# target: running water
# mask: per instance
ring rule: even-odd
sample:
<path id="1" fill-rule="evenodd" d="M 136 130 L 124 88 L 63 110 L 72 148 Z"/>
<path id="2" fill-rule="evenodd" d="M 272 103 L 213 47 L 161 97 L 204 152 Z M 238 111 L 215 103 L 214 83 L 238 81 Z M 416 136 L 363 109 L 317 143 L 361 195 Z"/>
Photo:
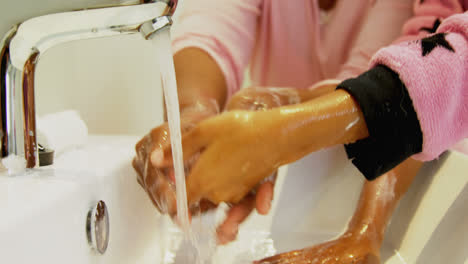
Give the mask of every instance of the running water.
<path id="1" fill-rule="evenodd" d="M 194 218 L 191 225 L 188 215 L 188 208 L 184 167 L 181 136 L 180 115 L 174 64 L 172 56 L 169 28 L 156 33 L 152 40 L 154 46 L 158 52 L 156 60 L 160 69 L 163 86 L 172 149 L 176 183 L 177 215 L 179 224 L 182 229 L 183 235 L 176 229 L 171 228 L 172 224 L 168 223 L 164 228 L 169 231 L 172 242 L 164 263 L 179 264 L 193 263 L 197 264 L 224 263 L 234 264 L 239 263 L 246 263 L 272 255 L 272 242 L 266 232 L 257 227 L 247 232 L 240 232 L 238 243 L 232 243 L 220 251 L 216 249 L 216 226 L 220 219 L 223 219 L 227 208 L 219 208 L 211 213 Z"/>
<path id="2" fill-rule="evenodd" d="M 157 60 L 161 75 L 163 86 L 170 135 L 176 184 L 177 210 L 177 214 L 178 220 L 184 232 L 189 232 L 189 221 L 187 200 L 185 176 L 184 167 L 181 137 L 180 115 L 176 79 L 172 55 L 169 29 L 164 29 L 153 37 L 153 43 L 159 52 L 158 53 Z"/>
<path id="3" fill-rule="evenodd" d="M 206 245 L 200 245 L 199 235 L 195 234 L 191 227 L 188 212 L 188 207 L 184 167 L 181 137 L 180 115 L 176 79 L 174 65 L 171 48 L 170 33 L 169 29 L 163 29 L 154 36 L 152 40 L 154 45 L 158 51 L 156 60 L 160 69 L 164 93 L 171 143 L 176 184 L 177 214 L 178 221 L 182 229 L 184 236 L 182 243 L 188 262 L 200 264 L 207 263 L 211 257 L 208 255 L 212 254 L 213 250 L 207 250 Z"/>

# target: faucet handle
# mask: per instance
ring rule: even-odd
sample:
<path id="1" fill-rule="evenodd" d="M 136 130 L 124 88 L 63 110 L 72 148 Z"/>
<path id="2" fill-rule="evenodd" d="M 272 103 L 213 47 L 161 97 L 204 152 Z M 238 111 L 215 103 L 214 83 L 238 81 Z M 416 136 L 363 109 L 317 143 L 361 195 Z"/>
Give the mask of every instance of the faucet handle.
<path id="1" fill-rule="evenodd" d="M 39 166 L 45 166 L 52 165 L 54 160 L 54 150 L 43 147 L 41 144 L 38 144 L 39 160 Z"/>

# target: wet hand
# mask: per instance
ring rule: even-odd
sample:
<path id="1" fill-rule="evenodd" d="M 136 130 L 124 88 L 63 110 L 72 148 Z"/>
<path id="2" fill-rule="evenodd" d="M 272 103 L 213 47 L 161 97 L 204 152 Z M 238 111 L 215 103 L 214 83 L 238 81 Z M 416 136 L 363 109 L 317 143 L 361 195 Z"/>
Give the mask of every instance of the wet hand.
<path id="1" fill-rule="evenodd" d="M 267 112 L 231 111 L 200 122 L 195 128 L 183 135 L 184 160 L 202 151 L 201 155 L 192 168 L 187 180 L 187 191 L 190 205 L 205 199 L 217 204 L 221 202 L 238 203 L 263 179 L 270 175 L 281 165 L 279 161 L 281 149 L 277 133 L 281 133 L 273 117 L 275 117 Z M 170 145 L 165 145 L 162 150 L 154 152 L 152 161 L 155 166 L 162 168 L 171 166 L 172 160 Z"/>
<path id="2" fill-rule="evenodd" d="M 160 148 L 162 145 L 169 144 L 170 140 L 167 123 L 154 129 L 136 145 L 137 155 L 134 160 L 133 164 L 138 173 L 138 181 L 148 193 L 151 199 L 160 212 L 167 213 L 174 216 L 176 208 L 175 198 L 174 175 L 172 167 L 164 168 L 158 168 L 147 163 L 151 158 L 151 153 Z M 269 210 L 273 194 L 274 180 L 275 176 L 261 184 L 257 189 L 256 194 L 250 194 L 254 199 L 248 198 L 237 204 L 235 204 L 229 212 L 226 220 L 218 229 L 218 238 L 221 243 L 225 243 L 235 238 L 239 224 L 246 218 L 255 207 L 260 214 L 267 214 Z M 265 109 L 298 102 L 298 95 L 295 89 L 285 88 L 255 88 L 244 89 L 232 97 L 227 110 L 239 109 L 252 110 L 265 110 Z M 198 122 L 210 116 L 214 115 L 217 111 L 205 111 L 198 106 L 190 111 L 184 111 L 182 115 L 182 126 L 183 130 L 188 130 Z M 206 200 L 202 200 L 199 205 L 199 208 L 192 208 L 195 213 L 203 212 L 216 206 Z M 196 155 L 188 162 L 186 162 L 186 174 L 190 170 L 190 166 L 196 161 Z M 214 108 L 209 104 L 209 108 Z"/>
<path id="3" fill-rule="evenodd" d="M 226 244 L 236 239 L 238 233 L 239 225 L 256 209 L 259 214 L 264 215 L 268 214 L 270 210 L 274 192 L 274 185 L 276 178 L 276 173 L 259 185 L 255 192 L 249 193 L 241 202 L 232 205 L 227 214 L 226 218 L 223 222 L 217 229 L 217 239 L 219 244 Z M 261 111 L 285 105 L 295 104 L 301 102 L 301 95 L 297 89 L 291 88 L 252 87 L 243 89 L 234 95 L 227 104 L 227 110 L 240 110 Z"/>
<path id="4" fill-rule="evenodd" d="M 187 180 L 187 191 L 190 204 L 195 204 L 199 201 L 207 200 L 217 204 L 221 202 L 225 202 L 237 204 L 263 179 L 271 174 L 281 165 L 297 160 L 306 154 L 328 146 L 350 142 L 366 136 L 360 131 L 365 127 L 361 121 L 360 112 L 356 110 L 356 104 L 346 92 L 338 91 L 322 96 L 304 104 L 263 111 L 234 111 L 225 113 L 203 121 L 193 129 L 183 135 L 184 161 L 196 154 L 201 153 L 200 157 L 193 167 Z M 154 151 L 151 159 L 154 166 L 160 168 L 171 167 L 172 161 L 170 145 L 168 144 L 161 149 Z M 251 213 L 247 210 L 241 211 L 246 214 Z M 354 125 L 349 129 L 351 121 Z M 321 140 L 308 140 L 312 138 Z M 247 205 L 252 204 L 247 200 Z"/>
<path id="5" fill-rule="evenodd" d="M 132 164 L 137 172 L 137 178 L 138 182 L 147 193 L 153 203 L 160 212 L 166 214 L 173 216 L 176 214 L 176 201 L 174 172 L 173 167 L 159 168 L 152 165 L 151 160 L 151 155 L 155 150 L 160 148 L 166 144 L 170 144 L 170 137 L 168 123 L 164 124 L 152 130 L 136 144 L 136 154 Z M 188 130 L 201 120 L 213 115 L 213 112 L 206 110 L 201 110 L 197 109 L 196 111 L 187 111 L 181 115 L 181 127 L 183 131 Z M 194 161 L 192 156 L 192 160 L 185 163 L 187 171 Z M 212 207 L 211 204 L 203 203 L 204 211 Z"/>

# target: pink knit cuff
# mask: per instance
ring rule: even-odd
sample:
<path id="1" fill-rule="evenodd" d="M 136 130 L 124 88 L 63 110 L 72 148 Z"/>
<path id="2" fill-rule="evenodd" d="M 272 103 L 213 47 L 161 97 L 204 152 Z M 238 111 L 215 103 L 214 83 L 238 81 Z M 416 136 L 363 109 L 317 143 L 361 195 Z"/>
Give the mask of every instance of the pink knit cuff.
<path id="1" fill-rule="evenodd" d="M 422 40 L 429 44 L 422 48 L 422 41 L 414 41 L 388 47 L 380 50 L 373 58 L 372 65 L 385 65 L 399 74 L 401 81 L 406 85 L 418 117 L 423 134 L 423 151 L 413 157 L 423 161 L 435 159 L 443 152 L 465 136 L 467 124 L 463 125 L 463 121 L 466 117 L 465 104 L 467 99 L 464 91 L 466 66 L 464 61 L 466 57 L 466 41 L 462 35 L 456 34 L 440 34 L 431 36 L 430 40 Z"/>

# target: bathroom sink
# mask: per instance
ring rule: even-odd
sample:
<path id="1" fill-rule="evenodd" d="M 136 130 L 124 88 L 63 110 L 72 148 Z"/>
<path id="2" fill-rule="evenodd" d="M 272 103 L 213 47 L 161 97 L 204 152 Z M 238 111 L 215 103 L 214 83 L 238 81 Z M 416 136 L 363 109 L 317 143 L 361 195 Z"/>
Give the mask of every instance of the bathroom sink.
<path id="1" fill-rule="evenodd" d="M 397 208 L 388 227 L 383 245 L 381 249 L 382 262 L 388 264 L 409 263 L 434 264 L 445 263 L 467 263 L 468 257 L 468 214 L 466 207 L 468 200 L 468 156 L 454 151 L 449 151 L 435 161 L 424 166 Z M 289 166 L 275 210 L 272 225 L 272 237 L 277 252 L 282 252 L 316 244 L 334 238 L 343 232 L 354 211 L 364 178 L 351 163 L 346 160 L 346 155 L 342 146 L 312 154 Z"/>
<path id="2" fill-rule="evenodd" d="M 135 180 L 136 175 L 130 164 L 134 152 L 133 147 L 138 138 L 133 136 L 90 136 L 87 145 L 61 154 L 53 165 L 13 176 L 3 173 L 0 177 L 0 206 L 2 213 L 0 224 L 0 263 L 182 263 L 175 254 L 184 255 L 183 247 L 178 249 L 174 241 L 180 234 L 169 221 L 158 213 Z M 341 233 L 354 210 L 363 179 L 352 165 L 347 161 L 342 148 L 333 148 L 310 155 L 280 170 L 275 192 L 276 196 L 270 216 L 261 216 L 255 213 L 242 225 L 237 242 L 217 248 L 213 263 L 243 263 L 289 250 L 302 248 L 331 239 Z M 464 205 L 468 202 L 468 190 L 467 185 L 468 157 L 451 151 L 437 161 L 425 166 L 396 212 L 389 227 L 381 254 L 386 263 L 439 263 L 450 258 L 451 263 L 464 263 L 468 255 L 468 214 Z M 89 247 L 86 233 L 86 220 L 89 209 L 101 200 L 106 203 L 109 214 L 109 246 L 103 256 Z M 213 225 L 222 214 L 214 213 L 213 221 L 203 220 L 204 228 L 213 230 Z"/>
<path id="3" fill-rule="evenodd" d="M 84 40 L 61 45 L 47 52 L 38 63 L 36 80 L 37 114 L 43 115 L 74 108 L 80 113 L 92 134 L 84 147 L 65 152 L 56 158 L 54 165 L 15 175 L 0 174 L 0 263 L 52 263 L 172 264 L 183 264 L 184 246 L 179 246 L 181 234 L 167 218 L 158 213 L 136 181 L 136 175 L 131 166 L 135 144 L 140 136 L 121 136 L 126 135 L 141 135 L 163 121 L 162 92 L 155 50 L 138 36 L 119 36 L 106 39 Z M 344 230 L 358 200 L 363 178 L 347 159 L 341 146 L 312 154 L 280 170 L 275 189 L 275 196 L 271 213 L 265 217 L 255 213 L 240 227 L 238 241 L 216 249 L 213 264 L 233 264 L 244 263 L 285 251 L 302 248 L 334 238 Z M 465 206 L 468 201 L 468 156 L 455 152 L 448 152 L 438 160 L 425 166 L 398 207 L 388 228 L 382 251 L 382 261 L 387 264 L 409 263 L 413 264 L 468 263 L 468 211 Z M 89 247 L 86 228 L 88 212 L 100 201 L 105 201 L 109 216 L 109 244 L 106 252 L 102 255 Z M 209 235 L 215 223 L 222 219 L 223 208 L 201 219 L 202 225 L 193 224 L 205 234 L 204 241 L 211 241 Z"/>
<path id="4" fill-rule="evenodd" d="M 275 188 L 275 198 L 270 215 L 262 216 L 255 213 L 240 227 L 238 240 L 226 246 L 218 247 L 213 263 L 241 264 L 279 253 L 311 246 L 335 238 L 343 232 L 354 211 L 364 178 L 348 160 L 342 147 L 337 147 L 312 154 L 286 167 L 281 168 Z M 381 251 L 382 263 L 391 264 L 439 264 L 448 261 L 455 264 L 468 262 L 468 213 L 465 206 L 468 201 L 468 156 L 452 151 L 443 155 L 437 161 L 424 165 L 407 194 L 402 200 L 395 212 L 387 231 Z M 177 261 L 176 257 L 176 264 L 187 263 L 187 258 Z M 184 254 L 184 250 L 179 250 L 179 254 Z"/>
<path id="5" fill-rule="evenodd" d="M 0 206 L 2 213 L 0 224 L 0 263 L 114 263 L 160 263 L 165 232 L 159 226 L 164 222 L 135 180 L 136 175 L 130 164 L 136 137 L 90 136 L 87 146 L 59 155 L 54 165 L 8 177 L 4 172 L 0 177 Z M 88 211 L 100 200 L 104 201 L 108 207 L 110 228 L 108 249 L 103 256 L 90 248 L 86 234 L 86 223 Z"/>

